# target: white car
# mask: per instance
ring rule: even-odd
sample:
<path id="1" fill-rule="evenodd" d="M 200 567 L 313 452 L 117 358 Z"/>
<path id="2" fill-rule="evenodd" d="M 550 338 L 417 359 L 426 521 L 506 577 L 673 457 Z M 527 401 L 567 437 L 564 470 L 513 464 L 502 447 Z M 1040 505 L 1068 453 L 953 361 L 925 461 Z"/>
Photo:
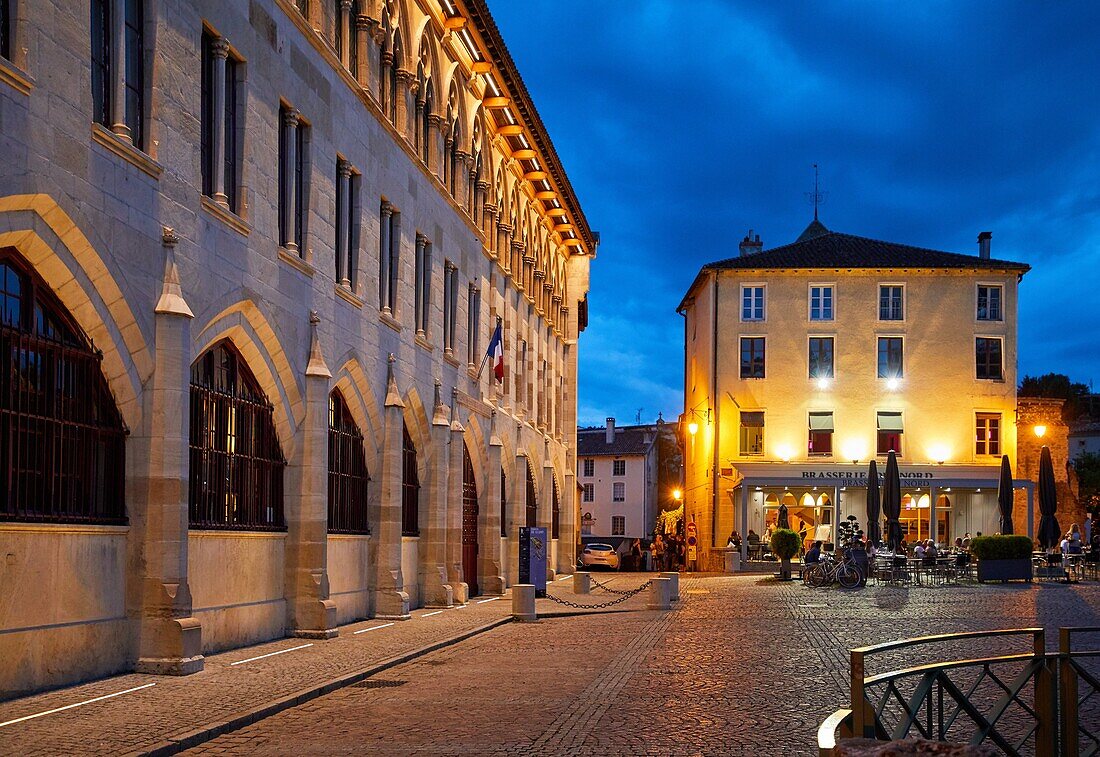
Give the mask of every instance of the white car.
<path id="1" fill-rule="evenodd" d="M 581 560 L 582 565 L 586 567 L 593 566 L 601 566 L 616 570 L 620 567 L 620 557 L 615 548 L 610 545 L 601 543 L 592 543 L 585 546 Z"/>

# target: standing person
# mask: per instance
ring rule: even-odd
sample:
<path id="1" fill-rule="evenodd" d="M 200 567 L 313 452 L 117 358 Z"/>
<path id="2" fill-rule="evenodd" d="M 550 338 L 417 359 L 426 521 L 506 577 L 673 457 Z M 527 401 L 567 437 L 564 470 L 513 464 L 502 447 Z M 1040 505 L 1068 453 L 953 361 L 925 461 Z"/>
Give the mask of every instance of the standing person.
<path id="1" fill-rule="evenodd" d="M 1091 544 L 1094 525 L 1094 521 L 1092 513 L 1088 513 L 1084 522 L 1084 540 L 1085 544 Z"/>
<path id="2" fill-rule="evenodd" d="M 640 539 L 635 538 L 632 543 L 630 549 L 630 554 L 631 570 L 637 571 L 641 569 L 642 557 L 642 549 Z"/>
<path id="3" fill-rule="evenodd" d="M 665 545 L 659 532 L 655 538 L 651 548 L 653 558 L 652 563 L 653 570 L 658 571 L 663 570 L 665 555 Z"/>

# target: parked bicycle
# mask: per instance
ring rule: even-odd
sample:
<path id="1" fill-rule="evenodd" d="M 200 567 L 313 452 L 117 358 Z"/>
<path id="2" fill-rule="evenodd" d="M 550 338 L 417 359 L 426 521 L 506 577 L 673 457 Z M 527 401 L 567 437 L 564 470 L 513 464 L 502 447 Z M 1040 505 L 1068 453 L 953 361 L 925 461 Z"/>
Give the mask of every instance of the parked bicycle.
<path id="1" fill-rule="evenodd" d="M 857 588 L 861 583 L 862 575 L 858 567 L 850 560 L 838 559 L 834 554 L 823 554 L 820 562 L 805 569 L 803 575 L 804 581 L 813 588 L 826 588 L 837 582 L 843 589 L 850 589 Z"/>

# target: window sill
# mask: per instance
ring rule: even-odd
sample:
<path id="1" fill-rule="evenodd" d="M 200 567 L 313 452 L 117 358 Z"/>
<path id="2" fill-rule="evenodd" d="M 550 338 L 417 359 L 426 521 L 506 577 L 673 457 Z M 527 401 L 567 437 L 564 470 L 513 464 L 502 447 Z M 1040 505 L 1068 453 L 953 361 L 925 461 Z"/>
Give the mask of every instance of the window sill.
<path id="1" fill-rule="evenodd" d="M 399 334 L 402 330 L 402 327 L 399 321 L 390 314 L 384 311 L 379 311 L 379 320 L 384 324 Z"/>
<path id="2" fill-rule="evenodd" d="M 288 535 L 285 527 L 267 530 L 248 530 L 241 528 L 230 528 L 204 527 L 188 526 L 188 537 L 211 538 L 251 538 L 274 539 L 284 539 Z"/>
<path id="3" fill-rule="evenodd" d="M 339 299 L 342 299 L 358 309 L 362 309 L 364 305 L 364 301 L 348 288 L 340 284 L 336 284 L 334 289 L 335 293 Z"/>
<path id="4" fill-rule="evenodd" d="M 0 522 L 0 532 L 40 533 L 61 534 L 79 534 L 112 536 L 117 535 L 126 535 L 131 528 L 127 525 L 118 525 L 70 523 L 35 522 Z"/>
<path id="5" fill-rule="evenodd" d="M 0 81 L 8 85 L 23 95 L 29 95 L 32 90 L 35 86 L 35 80 L 23 71 L 12 62 L 4 58 L 0 58 Z"/>
<path id="6" fill-rule="evenodd" d="M 418 333 L 415 337 L 414 342 L 419 346 L 429 352 L 434 352 L 434 346 L 427 340 L 426 336 Z"/>
<path id="7" fill-rule="evenodd" d="M 211 198 L 205 195 L 201 195 L 201 205 L 203 209 L 236 232 L 246 237 L 250 234 L 251 228 L 244 220 L 227 208 L 219 204 Z"/>
<path id="8" fill-rule="evenodd" d="M 127 141 L 121 138 L 98 123 L 93 122 L 91 126 L 91 134 L 93 142 L 97 143 L 154 179 L 159 180 L 163 167 L 148 155 Z"/>
<path id="9" fill-rule="evenodd" d="M 312 278 L 315 272 L 314 267 L 294 253 L 284 247 L 280 246 L 278 250 L 279 259 L 292 268 L 307 276 Z"/>
<path id="10" fill-rule="evenodd" d="M 362 540 L 371 538 L 371 533 L 368 531 L 363 532 L 339 531 L 329 531 L 327 535 L 329 539 Z"/>

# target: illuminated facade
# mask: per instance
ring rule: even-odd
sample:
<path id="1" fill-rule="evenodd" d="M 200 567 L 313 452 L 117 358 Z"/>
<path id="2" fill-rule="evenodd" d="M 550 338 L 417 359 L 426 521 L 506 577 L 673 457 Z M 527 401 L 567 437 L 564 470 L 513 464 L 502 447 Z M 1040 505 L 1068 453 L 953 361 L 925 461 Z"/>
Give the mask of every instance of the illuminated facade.
<path id="1" fill-rule="evenodd" d="M 782 503 L 788 505 L 792 526 L 811 539 L 834 540 L 837 522 L 853 514 L 866 526 L 865 489 L 869 460 L 878 459 L 880 476 L 887 451 L 898 452 L 904 490 L 902 525 L 907 541 L 933 537 L 946 542 L 967 532 L 997 532 L 996 484 L 1001 454 L 1016 462 L 1017 285 L 1029 266 L 990 258 L 990 235 L 982 233 L 978 256 L 940 252 L 831 232 L 816 219 L 794 243 L 764 251 L 758 237 L 745 237 L 737 257 L 704 266 L 678 309 L 685 319 L 685 513 L 699 525 L 703 551 L 724 546 L 731 531 L 765 533 Z"/>
<path id="2" fill-rule="evenodd" d="M 332 637 L 343 623 L 367 617 L 405 618 L 412 607 L 461 603 L 473 592 L 499 594 L 517 577 L 518 527 L 535 523 L 553 532 L 551 569 L 573 566 L 577 528 L 574 497 L 577 341 L 585 325 L 588 268 L 597 244 L 547 134 L 483 0 L 254 0 L 248 3 L 91 0 L 79 14 L 55 4 L 3 1 L 5 31 L 0 57 L 0 292 L 4 382 L 0 388 L 0 456 L 12 462 L 0 503 L 0 697 L 127 670 L 180 674 L 202 669 L 205 653 L 283 636 Z M 497 321 L 503 325 L 506 376 L 500 387 L 479 366 Z"/>

